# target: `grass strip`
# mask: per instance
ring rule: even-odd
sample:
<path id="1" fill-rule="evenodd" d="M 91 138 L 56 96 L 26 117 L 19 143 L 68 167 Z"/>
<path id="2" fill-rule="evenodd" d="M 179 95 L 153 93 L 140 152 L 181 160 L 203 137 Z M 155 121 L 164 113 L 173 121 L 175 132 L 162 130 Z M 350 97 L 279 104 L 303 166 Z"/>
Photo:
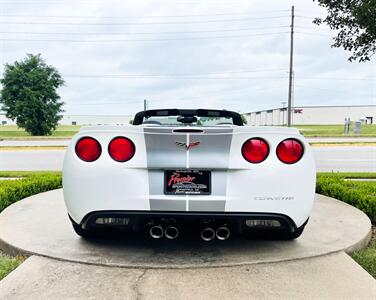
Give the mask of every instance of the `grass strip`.
<path id="1" fill-rule="evenodd" d="M 0 253 L 0 280 L 2 279 L 11 272 L 15 269 L 22 263 L 24 259 L 19 257 L 12 257 L 5 255 L 1 255 Z"/>
<path id="2" fill-rule="evenodd" d="M 64 150 L 68 147 L 66 146 L 0 146 L 0 151 L 22 151 L 39 150 Z"/>

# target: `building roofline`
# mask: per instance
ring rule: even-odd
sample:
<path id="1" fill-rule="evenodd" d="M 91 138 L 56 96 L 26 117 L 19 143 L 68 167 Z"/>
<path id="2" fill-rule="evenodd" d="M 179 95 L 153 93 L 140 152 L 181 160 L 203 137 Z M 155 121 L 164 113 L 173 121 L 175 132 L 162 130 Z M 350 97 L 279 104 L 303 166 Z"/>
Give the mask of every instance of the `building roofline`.
<path id="1" fill-rule="evenodd" d="M 296 108 L 300 109 L 309 108 L 342 108 L 347 107 L 351 108 L 356 107 L 375 107 L 376 109 L 376 105 L 372 104 L 368 104 L 370 105 L 321 105 L 313 106 L 315 105 L 307 106 L 296 106 L 292 107 L 292 109 L 296 109 Z M 272 110 L 277 110 L 284 109 L 282 108 L 284 107 L 276 107 L 277 108 L 259 110 L 246 113 L 244 114 L 248 114 L 262 112 L 266 112 Z M 286 109 L 287 109 L 287 107 L 285 107 L 283 108 Z"/>

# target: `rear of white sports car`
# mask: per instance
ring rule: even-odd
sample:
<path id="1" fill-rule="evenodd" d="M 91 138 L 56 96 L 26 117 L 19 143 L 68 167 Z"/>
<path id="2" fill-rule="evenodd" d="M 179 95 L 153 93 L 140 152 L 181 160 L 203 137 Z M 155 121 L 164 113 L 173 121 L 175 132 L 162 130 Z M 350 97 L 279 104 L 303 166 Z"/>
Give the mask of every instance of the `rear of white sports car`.
<path id="1" fill-rule="evenodd" d="M 66 153 L 63 171 L 64 199 L 74 228 L 81 236 L 92 236 L 109 228 L 123 229 L 148 234 L 154 238 L 176 238 L 185 234 L 194 234 L 206 241 L 216 238 L 224 240 L 232 235 L 250 232 L 274 233 L 276 237 L 295 238 L 301 234 L 308 219 L 313 205 L 315 185 L 315 166 L 310 147 L 296 129 L 290 128 L 242 126 L 236 113 L 205 110 L 157 110 L 140 113 L 132 126 L 100 126 L 83 128 L 73 139 Z M 181 124 L 163 124 L 153 121 L 153 117 L 176 115 Z M 215 118 L 233 119 L 232 125 L 222 121 L 215 125 L 201 126 L 203 122 Z"/>

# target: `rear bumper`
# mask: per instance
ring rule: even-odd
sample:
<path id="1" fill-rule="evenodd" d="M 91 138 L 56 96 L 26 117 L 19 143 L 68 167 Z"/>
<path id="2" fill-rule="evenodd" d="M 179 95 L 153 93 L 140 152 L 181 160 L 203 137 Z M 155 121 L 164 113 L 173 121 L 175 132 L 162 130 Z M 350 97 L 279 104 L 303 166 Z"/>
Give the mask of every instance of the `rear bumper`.
<path id="1" fill-rule="evenodd" d="M 127 229 L 131 231 L 143 231 L 148 230 L 151 226 L 166 223 L 170 224 L 173 223 L 183 231 L 190 232 L 196 231 L 208 226 L 227 226 L 232 232 L 240 234 L 246 231 L 257 231 L 262 230 L 281 231 L 293 233 L 298 229 L 296 225 L 291 218 L 283 214 L 265 213 L 232 213 L 228 212 L 220 213 L 196 212 L 178 212 L 146 211 L 97 211 L 87 214 L 79 225 L 84 229 L 117 228 Z M 114 222 L 115 224 L 108 223 L 104 224 L 103 218 L 112 218 L 118 220 L 124 220 L 121 222 Z M 98 224 L 98 220 L 101 220 L 100 224 Z M 308 219 L 303 225 L 307 223 Z"/>

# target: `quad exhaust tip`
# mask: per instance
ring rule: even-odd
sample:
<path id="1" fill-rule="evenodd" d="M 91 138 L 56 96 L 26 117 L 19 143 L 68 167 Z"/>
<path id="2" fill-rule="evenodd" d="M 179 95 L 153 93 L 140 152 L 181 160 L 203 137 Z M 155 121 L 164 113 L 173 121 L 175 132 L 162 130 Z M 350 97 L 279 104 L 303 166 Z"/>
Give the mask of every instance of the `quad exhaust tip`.
<path id="1" fill-rule="evenodd" d="M 217 229 L 215 234 L 218 240 L 227 240 L 230 236 L 230 231 L 227 227 L 223 226 Z"/>
<path id="2" fill-rule="evenodd" d="M 172 239 L 176 239 L 178 237 L 179 233 L 179 231 L 177 227 L 173 226 L 169 226 L 165 229 L 164 233 L 165 237 L 172 240 Z"/>
<path id="3" fill-rule="evenodd" d="M 210 241 L 214 239 L 216 235 L 215 231 L 212 228 L 208 227 L 206 228 L 204 228 L 201 232 L 201 239 L 205 241 Z"/>
<path id="4" fill-rule="evenodd" d="M 155 225 L 157 226 L 152 226 L 149 231 L 150 236 L 155 239 L 159 239 L 163 237 L 164 233 L 164 231 L 161 225 Z"/>

